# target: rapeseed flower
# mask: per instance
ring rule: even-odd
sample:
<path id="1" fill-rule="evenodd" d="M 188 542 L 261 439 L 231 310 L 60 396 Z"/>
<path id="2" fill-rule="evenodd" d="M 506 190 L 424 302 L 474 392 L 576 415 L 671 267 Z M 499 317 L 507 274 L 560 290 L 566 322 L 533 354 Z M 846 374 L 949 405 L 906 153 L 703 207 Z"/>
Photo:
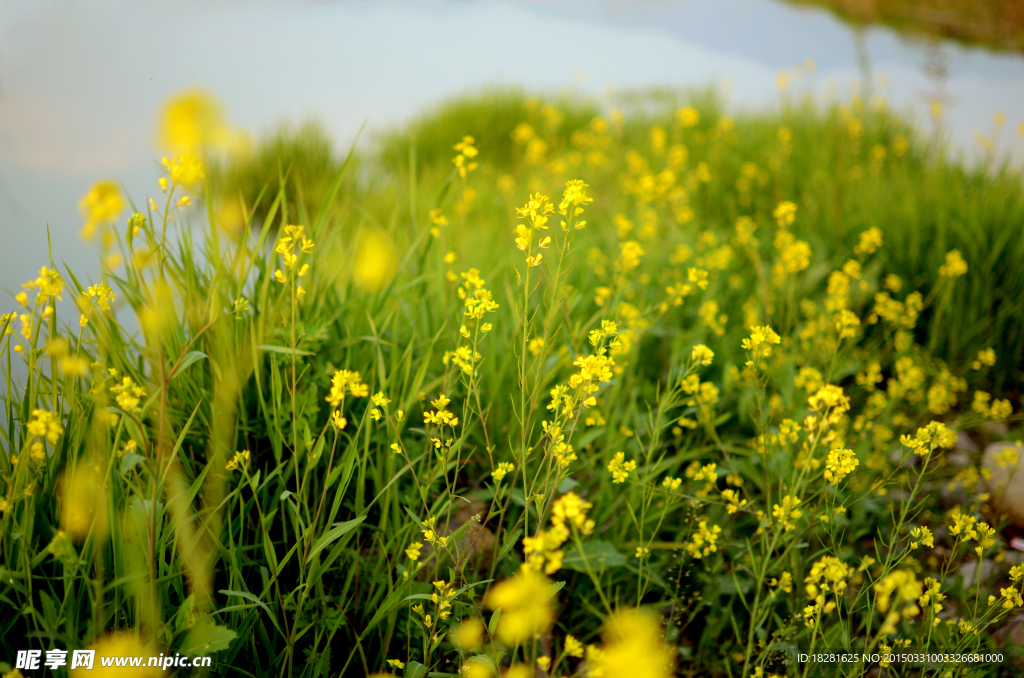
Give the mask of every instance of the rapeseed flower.
<path id="1" fill-rule="evenodd" d="M 458 154 L 453 158 L 453 162 L 456 166 L 460 177 L 465 178 L 468 172 L 475 170 L 478 166 L 477 162 L 470 160 L 478 155 L 478 150 L 475 146 L 475 139 L 471 136 L 467 135 L 458 143 L 453 146 L 454 150 L 458 151 Z"/>
<path id="2" fill-rule="evenodd" d="M 542 575 L 526 569 L 494 586 L 484 597 L 484 604 L 491 610 L 501 610 L 495 635 L 499 641 L 511 648 L 548 631 L 554 622 L 554 609 L 553 602 L 555 595 L 551 590 L 550 582 Z"/>
<path id="3" fill-rule="evenodd" d="M 130 629 L 110 633 L 96 640 L 89 645 L 89 649 L 94 650 L 96 658 L 105 657 L 122 657 L 155 656 L 155 651 L 153 647 L 142 642 L 137 636 L 137 632 Z M 74 678 L 115 678 L 123 676 L 131 676 L 135 678 L 159 678 L 164 675 L 164 670 L 158 666 L 149 666 L 145 661 L 140 668 L 127 669 L 115 667 L 104 667 L 100 661 L 95 661 L 95 665 L 81 666 L 69 670 L 69 677 Z"/>
<path id="4" fill-rule="evenodd" d="M 800 499 L 791 495 L 786 495 L 782 500 L 781 504 L 774 504 L 772 515 L 777 519 L 778 523 L 787 532 L 796 528 L 795 521 L 799 519 L 802 515 L 802 510 L 797 507 L 802 503 Z"/>
<path id="5" fill-rule="evenodd" d="M 840 448 L 831 450 L 828 455 L 824 477 L 833 485 L 838 485 L 843 478 L 853 472 L 860 463 L 855 454 L 852 450 Z"/>
<path id="6" fill-rule="evenodd" d="M 229 461 L 225 464 L 225 470 L 232 471 L 248 465 L 251 455 L 249 450 L 244 450 L 242 451 L 237 451 Z"/>
<path id="7" fill-rule="evenodd" d="M 85 239 L 90 240 L 95 234 L 98 227 L 102 224 L 114 222 L 127 205 L 117 183 L 111 180 L 103 180 L 95 183 L 82 198 L 79 204 L 79 209 L 86 220 L 80 235 Z"/>
<path id="8" fill-rule="evenodd" d="M 602 633 L 603 645 L 599 652 L 588 654 L 588 675 L 594 678 L 616 678 L 622 676 L 633 678 L 669 678 L 675 674 L 675 653 L 664 639 L 664 634 L 658 621 L 647 613 L 633 609 L 617 611 L 606 623 Z"/>
<path id="9" fill-rule="evenodd" d="M 122 379 L 120 383 L 110 388 L 110 390 L 116 397 L 116 403 L 123 411 L 136 414 L 141 412 L 139 405 L 142 399 L 146 397 L 147 393 L 143 388 L 135 383 L 132 378 L 126 375 Z"/>
<path id="10" fill-rule="evenodd" d="M 501 462 L 491 473 L 493 479 L 496 484 L 500 484 L 505 476 L 514 471 L 514 465 L 508 462 Z"/>
<path id="11" fill-rule="evenodd" d="M 923 591 L 922 583 L 917 580 L 913 571 L 908 569 L 902 569 L 891 572 L 874 585 L 876 608 L 883 613 L 887 613 L 879 632 L 883 635 L 891 635 L 897 633 L 896 624 L 902 619 L 906 620 L 917 616 L 920 612 L 917 602 Z"/>
<path id="12" fill-rule="evenodd" d="M 696 559 L 701 559 L 713 552 L 717 551 L 717 539 L 722 530 L 720 526 L 714 525 L 708 527 L 707 519 L 698 521 L 697 529 L 690 535 L 690 540 L 686 543 L 685 547 L 692 557 Z"/>
<path id="13" fill-rule="evenodd" d="M 160 113 L 158 124 L 158 145 L 175 153 L 201 155 L 206 151 L 235 149 L 241 148 L 245 138 L 234 131 L 228 126 L 219 104 L 213 96 L 201 89 L 189 89 L 181 92 L 167 101 Z"/>
<path id="14" fill-rule="evenodd" d="M 628 478 L 630 472 L 636 469 L 636 462 L 632 460 L 625 462 L 624 452 L 617 452 L 608 466 L 608 470 L 613 474 L 613 483 L 617 484 L 622 483 Z"/>
<path id="15" fill-rule="evenodd" d="M 398 263 L 396 250 L 390 238 L 378 230 L 372 229 L 365 231 L 360 235 L 354 258 L 353 271 L 353 279 L 360 288 L 369 291 L 379 290 L 391 277 Z"/>
<path id="16" fill-rule="evenodd" d="M 959 250 L 954 249 L 948 252 L 945 256 L 945 263 L 939 268 L 939 274 L 944 278 L 951 279 L 965 275 L 969 269 Z"/>

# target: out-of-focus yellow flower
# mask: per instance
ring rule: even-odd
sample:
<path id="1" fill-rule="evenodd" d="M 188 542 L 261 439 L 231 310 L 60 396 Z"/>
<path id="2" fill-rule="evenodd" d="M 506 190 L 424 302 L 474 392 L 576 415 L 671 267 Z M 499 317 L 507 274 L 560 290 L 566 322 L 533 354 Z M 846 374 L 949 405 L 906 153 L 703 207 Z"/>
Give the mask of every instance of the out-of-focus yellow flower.
<path id="1" fill-rule="evenodd" d="M 492 610 L 500 608 L 501 612 L 495 636 L 508 647 L 513 647 L 549 630 L 554 621 L 553 596 L 550 583 L 546 577 L 529 570 L 525 570 L 493 587 L 484 598 L 485 605 Z"/>
<path id="2" fill-rule="evenodd" d="M 116 182 L 111 180 L 97 181 L 82 198 L 79 204 L 79 208 L 85 221 L 81 234 L 84 239 L 92 239 L 99 225 L 115 221 L 120 214 L 126 207 L 126 203 Z"/>
<path id="3" fill-rule="evenodd" d="M 940 276 L 952 279 L 966 274 L 968 270 L 967 264 L 959 250 L 954 249 L 948 252 L 945 257 L 945 262 L 939 269 Z"/>
<path id="4" fill-rule="evenodd" d="M 215 222 L 219 226 L 226 232 L 233 236 L 239 235 L 244 227 L 246 220 L 244 206 L 237 198 L 221 200 L 215 215 Z"/>
<path id="5" fill-rule="evenodd" d="M 187 153 L 201 155 L 206 150 L 224 150 L 237 142 L 236 136 L 227 124 L 220 105 L 212 95 L 201 89 L 195 88 L 183 91 L 169 99 L 162 108 L 159 116 L 157 137 L 158 145 L 178 154 Z"/>
<path id="6" fill-rule="evenodd" d="M 166 157 L 162 158 L 161 163 L 173 183 L 192 187 L 205 177 L 205 172 L 201 161 L 194 155 L 190 153 L 183 153 L 170 159 Z"/>
<path id="7" fill-rule="evenodd" d="M 61 522 L 63 529 L 75 539 L 84 539 L 89 533 L 99 510 L 103 504 L 101 493 L 101 480 L 93 467 L 83 468 L 64 476 L 61 483 Z"/>
<path id="8" fill-rule="evenodd" d="M 484 636 L 484 624 L 478 617 L 473 617 L 463 621 L 459 626 L 455 628 L 452 634 L 452 642 L 464 650 L 472 650 L 478 648 L 483 644 Z"/>
<path id="9" fill-rule="evenodd" d="M 141 667 L 105 667 L 100 661 L 99 657 L 149 657 L 158 654 L 153 647 L 147 646 L 137 639 L 133 631 L 128 630 L 114 632 L 99 639 L 90 645 L 88 649 L 95 650 L 95 658 L 92 666 L 88 668 L 81 666 L 69 670 L 70 678 L 158 678 L 164 675 L 163 668 L 155 666 L 147 666 L 145 660 Z"/>
<path id="10" fill-rule="evenodd" d="M 397 257 L 395 248 L 390 239 L 380 231 L 374 230 L 367 230 L 361 234 L 356 251 L 353 272 L 353 278 L 357 285 L 368 291 L 375 291 L 381 288 L 390 278 L 394 271 L 397 264 Z"/>
<path id="11" fill-rule="evenodd" d="M 698 110 L 692 107 L 688 106 L 675 110 L 675 116 L 677 121 L 680 126 L 685 128 L 692 127 L 698 124 L 700 116 Z"/>
<path id="12" fill-rule="evenodd" d="M 779 226 L 784 228 L 794 223 L 797 207 L 792 201 L 784 201 L 779 203 L 772 213 Z"/>
<path id="13" fill-rule="evenodd" d="M 664 634 L 658 621 L 649 614 L 633 609 L 616 612 L 607 622 L 602 634 L 604 643 L 600 652 L 588 653 L 588 665 L 593 664 L 588 674 L 595 678 L 617 678 L 624 675 L 633 678 L 669 678 L 675 674 L 674 652 L 664 639 Z"/>

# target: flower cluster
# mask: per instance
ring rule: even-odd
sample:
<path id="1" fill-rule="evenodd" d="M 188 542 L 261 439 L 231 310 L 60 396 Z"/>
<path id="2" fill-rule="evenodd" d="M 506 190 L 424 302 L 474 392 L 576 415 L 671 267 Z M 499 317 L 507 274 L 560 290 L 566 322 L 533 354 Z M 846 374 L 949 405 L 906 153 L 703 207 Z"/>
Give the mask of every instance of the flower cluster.
<path id="1" fill-rule="evenodd" d="M 304 233 L 304 227 L 299 225 L 285 225 L 284 234 L 279 239 L 274 251 L 281 255 L 284 267 L 288 272 L 287 276 L 280 268 L 275 271 L 274 278 L 278 283 L 284 284 L 306 275 L 309 270 L 309 264 L 305 263 L 298 267 L 300 255 L 312 252 L 315 246 L 314 242 L 306 237 Z M 301 299 L 306 292 L 301 285 L 296 285 L 294 292 L 296 300 Z"/>
<path id="2" fill-rule="evenodd" d="M 110 388 L 111 393 L 115 394 L 117 406 L 127 413 L 137 413 L 141 412 L 139 405 L 142 399 L 146 397 L 146 391 L 140 386 L 136 384 L 130 376 L 125 375 L 122 379 L 120 383 Z"/>
<path id="3" fill-rule="evenodd" d="M 225 464 L 225 470 L 229 471 L 233 471 L 245 466 L 249 463 L 251 456 L 249 450 L 244 450 L 242 451 L 237 451 L 229 461 Z"/>
<path id="4" fill-rule="evenodd" d="M 542 253 L 533 254 L 533 236 L 536 231 L 548 230 L 548 215 L 554 212 L 554 206 L 548 197 L 538 193 L 531 195 L 527 203 L 521 208 L 516 208 L 517 217 L 526 222 L 517 224 L 515 231 L 515 241 L 516 247 L 527 255 L 526 261 L 528 268 L 538 266 L 544 257 Z M 551 243 L 551 236 L 543 236 L 537 243 L 538 249 L 546 249 Z"/>
<path id="5" fill-rule="evenodd" d="M 331 421 L 338 431 L 343 430 L 347 425 L 347 421 L 342 412 L 345 398 L 347 394 L 357 397 L 367 397 L 369 393 L 369 387 L 362 380 L 359 372 L 343 369 L 336 371 L 332 377 L 331 388 L 325 399 L 332 408 Z"/>
<path id="6" fill-rule="evenodd" d="M 468 172 L 471 172 L 478 167 L 478 163 L 471 160 L 478 155 L 478 150 L 475 146 L 475 140 L 472 136 L 466 135 L 461 141 L 452 147 L 458 152 L 453 161 L 461 178 L 465 178 Z"/>
<path id="7" fill-rule="evenodd" d="M 941 447 L 946 448 L 952 447 L 956 441 L 956 433 L 940 422 L 933 421 L 926 426 L 919 428 L 914 436 L 906 435 L 901 436 L 900 443 L 905 447 L 912 449 L 915 454 L 922 456 L 926 455 Z"/>
<path id="8" fill-rule="evenodd" d="M 824 476 L 831 484 L 836 485 L 846 476 L 853 472 L 859 464 L 856 454 L 850 449 L 839 448 L 831 450 L 828 455 Z"/>
<path id="9" fill-rule="evenodd" d="M 632 460 L 627 462 L 623 452 L 617 452 L 608 466 L 608 470 L 612 473 L 614 484 L 622 483 L 627 479 L 629 475 L 636 467 L 636 462 Z"/>
<path id="10" fill-rule="evenodd" d="M 886 614 L 882 625 L 878 632 L 882 635 L 891 635 L 897 633 L 896 625 L 901 619 L 907 620 L 917 616 L 920 612 L 917 602 L 921 597 L 923 590 L 922 583 L 916 579 L 914 572 L 908 569 L 900 569 L 890 573 L 874 585 L 876 607 L 881 612 Z"/>

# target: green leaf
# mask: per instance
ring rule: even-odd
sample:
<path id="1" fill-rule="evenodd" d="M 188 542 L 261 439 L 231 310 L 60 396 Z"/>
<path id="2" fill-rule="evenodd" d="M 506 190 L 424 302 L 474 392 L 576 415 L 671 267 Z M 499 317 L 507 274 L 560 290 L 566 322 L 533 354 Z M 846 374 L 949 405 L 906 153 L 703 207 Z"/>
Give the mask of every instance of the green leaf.
<path id="1" fill-rule="evenodd" d="M 274 626 L 277 627 L 277 623 L 276 618 L 268 605 L 253 594 L 248 592 L 232 590 L 220 590 L 219 593 L 228 596 L 237 596 L 254 603 L 263 609 L 267 614 Z"/>
<path id="2" fill-rule="evenodd" d="M 307 557 L 306 563 L 311 562 L 314 557 L 327 546 L 345 534 L 354 529 L 365 520 L 365 516 L 361 516 L 352 520 L 337 524 L 319 538 Z"/>
<path id="3" fill-rule="evenodd" d="M 606 569 L 622 566 L 627 562 L 627 557 L 618 551 L 612 543 L 602 540 L 591 540 L 584 543 L 582 553 L 575 547 L 570 548 L 566 553 L 563 562 L 563 568 L 574 570 L 578 572 L 587 572 L 587 567 L 584 560 L 584 555 L 590 568 L 595 574 L 602 573 Z"/>
<path id="4" fill-rule="evenodd" d="M 488 637 L 494 637 L 500 618 L 501 614 L 501 608 L 496 608 L 492 616 L 488 625 Z M 498 675 L 497 671 L 495 671 L 494 675 Z"/>
<path id="5" fill-rule="evenodd" d="M 418 662 L 411 661 L 406 664 L 404 678 L 425 678 L 427 671 L 427 667 Z"/>
<path id="6" fill-rule="evenodd" d="M 206 655 L 228 649 L 231 643 L 237 636 L 236 632 L 224 627 L 215 625 L 208 617 L 204 617 L 195 623 L 189 631 L 182 644 L 177 651 L 183 654 L 200 655 Z"/>
<path id="7" fill-rule="evenodd" d="M 208 357 L 205 353 L 198 351 L 189 351 L 181 360 L 171 377 L 173 379 L 194 363 L 199 361 Z"/>
<path id="8" fill-rule="evenodd" d="M 146 457 L 133 452 L 125 452 L 119 468 L 121 474 L 125 474 L 138 464 L 146 459 Z"/>
<path id="9" fill-rule="evenodd" d="M 190 594 L 176 612 L 173 622 L 173 626 L 175 635 L 182 633 L 187 628 L 192 620 L 192 615 L 194 607 L 194 595 Z"/>

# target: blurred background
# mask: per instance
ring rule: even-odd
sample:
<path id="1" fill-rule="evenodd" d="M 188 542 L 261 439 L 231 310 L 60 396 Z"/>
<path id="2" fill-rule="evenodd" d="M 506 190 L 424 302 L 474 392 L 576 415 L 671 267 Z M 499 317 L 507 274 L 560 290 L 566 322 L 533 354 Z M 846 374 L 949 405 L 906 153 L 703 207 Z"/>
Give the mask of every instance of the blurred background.
<path id="1" fill-rule="evenodd" d="M 155 135 L 157 111 L 170 94 L 197 85 L 217 95 L 228 118 L 258 141 L 282 132 L 302 140 L 314 161 L 333 166 L 365 126 L 359 145 L 370 148 L 384 131 L 395 129 L 448 98 L 490 87 L 518 86 L 535 93 L 584 96 L 608 107 L 631 92 L 712 86 L 732 111 L 771 109 L 785 95 L 810 92 L 821 99 L 880 98 L 948 140 L 950 152 L 969 159 L 993 153 L 1019 166 L 1024 155 L 1024 3 L 941 0 L 823 0 L 815 3 L 774 0 L 563 0 L 538 1 L 430 0 L 371 2 L 350 0 L 312 3 L 3 2 L 0 11 L 0 288 L 12 294 L 48 260 L 46 228 L 51 234 L 54 260 L 81 272 L 98 271 L 98 249 L 80 240 L 79 200 L 96 179 L 116 179 L 138 206 L 157 193 L 160 154 Z"/>

